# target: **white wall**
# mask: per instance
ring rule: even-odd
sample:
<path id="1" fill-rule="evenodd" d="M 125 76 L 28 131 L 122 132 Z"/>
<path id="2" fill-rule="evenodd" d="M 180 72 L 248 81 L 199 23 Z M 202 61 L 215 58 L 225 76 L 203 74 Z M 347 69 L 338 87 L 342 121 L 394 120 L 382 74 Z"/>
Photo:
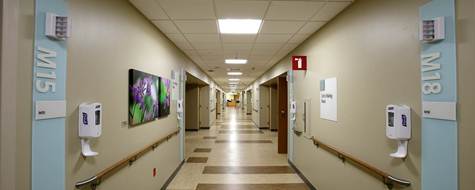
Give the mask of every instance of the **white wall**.
<path id="1" fill-rule="evenodd" d="M 69 0 L 69 7 L 70 14 L 73 21 L 72 36 L 68 39 L 67 104 L 67 147 L 66 172 L 67 184 L 66 189 L 73 189 L 76 181 L 85 179 L 106 168 L 130 154 L 172 132 L 177 130 L 176 101 L 171 101 L 171 108 L 169 116 L 139 126 L 131 127 L 122 124 L 128 117 L 127 103 L 128 99 L 128 69 L 134 69 L 169 78 L 172 70 L 179 71 L 183 68 L 189 73 L 210 84 L 215 84 L 209 77 L 169 40 L 147 19 L 126 0 Z M 144 155 L 130 167 L 126 167 L 100 184 L 100 189 L 140 189 L 144 190 L 160 188 L 180 163 L 179 156 L 179 138 L 175 136 L 155 150 Z M 101 102 L 103 106 L 103 127 L 102 136 L 91 144 L 93 149 L 99 152 L 99 156 L 85 159 L 81 157 L 80 143 L 77 134 L 78 113 L 76 108 L 81 102 Z M 152 168 L 158 168 L 158 177 L 151 177 Z"/>
<path id="2" fill-rule="evenodd" d="M 324 142 L 329 144 L 395 176 L 411 180 L 413 186 L 405 189 L 420 189 L 421 158 L 420 139 L 420 81 L 418 29 L 419 25 L 419 7 L 428 1 L 424 0 L 381 1 L 377 0 L 358 0 L 293 51 L 251 85 L 254 87 L 290 69 L 290 55 L 307 55 L 309 63 L 308 72 L 295 72 L 294 83 L 294 96 L 299 103 L 312 98 L 312 135 Z M 312 142 L 302 137 L 294 135 L 294 163 L 318 190 L 344 189 L 387 189 L 380 180 L 371 176 L 349 164 L 342 164 L 340 160 L 329 153 L 315 147 Z M 384 106 L 394 103 L 410 105 L 413 110 L 413 137 L 409 145 L 409 155 L 406 160 L 392 159 L 387 155 L 395 150 L 395 142 L 386 138 L 384 128 L 385 121 Z M 327 121 L 319 118 L 319 80 L 330 77 L 338 77 L 338 122 Z M 297 119 L 297 125 L 302 125 L 301 121 Z"/>

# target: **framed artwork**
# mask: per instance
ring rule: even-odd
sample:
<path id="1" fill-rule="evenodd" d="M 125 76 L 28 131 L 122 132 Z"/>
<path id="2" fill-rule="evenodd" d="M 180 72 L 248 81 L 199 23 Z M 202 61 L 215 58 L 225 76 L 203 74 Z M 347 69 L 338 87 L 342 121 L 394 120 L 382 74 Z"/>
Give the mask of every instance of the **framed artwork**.
<path id="1" fill-rule="evenodd" d="M 170 87 L 171 81 L 168 79 L 161 77 L 160 76 L 159 82 L 160 80 L 159 101 L 159 113 L 158 117 L 164 117 L 170 114 L 170 102 L 171 92 Z"/>
<path id="2" fill-rule="evenodd" d="M 153 120 L 158 117 L 159 111 L 159 100 L 158 96 L 159 92 L 159 77 L 154 75 L 139 71 L 138 70 L 130 69 L 129 72 L 129 98 L 128 105 L 129 125 L 133 126 L 148 122 Z"/>

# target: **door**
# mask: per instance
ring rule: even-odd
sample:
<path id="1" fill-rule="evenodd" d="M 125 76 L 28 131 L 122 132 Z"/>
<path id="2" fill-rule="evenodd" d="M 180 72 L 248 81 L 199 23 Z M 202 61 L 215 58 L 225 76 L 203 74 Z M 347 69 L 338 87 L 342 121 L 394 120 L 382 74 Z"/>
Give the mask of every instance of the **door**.
<path id="1" fill-rule="evenodd" d="M 265 129 L 269 128 L 270 121 L 269 117 L 270 111 L 270 104 L 269 91 L 269 87 L 265 86 L 260 86 L 259 92 L 260 98 L 259 96 L 260 101 L 259 120 L 259 128 L 263 128 Z"/>
<path id="2" fill-rule="evenodd" d="M 216 119 L 220 118 L 218 117 L 221 113 L 221 108 L 220 110 L 221 104 L 221 100 L 220 91 L 217 90 L 216 93 Z"/>
<path id="3" fill-rule="evenodd" d="M 276 85 L 270 87 L 270 101 L 271 99 L 270 107 L 270 129 L 273 131 L 277 131 L 278 129 L 278 118 L 279 112 L 277 92 L 277 87 Z"/>
<path id="4" fill-rule="evenodd" d="M 210 90 L 209 86 L 203 86 L 205 87 L 201 87 L 199 91 L 199 118 L 200 128 L 207 129 L 209 128 L 210 124 L 210 111 L 209 107 L 210 99 Z"/>
<path id="5" fill-rule="evenodd" d="M 288 106 L 287 82 L 286 77 L 279 77 L 278 80 L 277 86 L 278 106 L 279 110 L 278 123 L 278 153 L 285 154 L 287 153 L 287 143 L 288 127 L 288 110 L 287 106 Z"/>
<path id="6" fill-rule="evenodd" d="M 251 91 L 247 91 L 246 95 L 247 94 L 246 102 L 247 100 L 246 107 L 246 114 L 248 115 L 252 115 L 252 96 Z"/>

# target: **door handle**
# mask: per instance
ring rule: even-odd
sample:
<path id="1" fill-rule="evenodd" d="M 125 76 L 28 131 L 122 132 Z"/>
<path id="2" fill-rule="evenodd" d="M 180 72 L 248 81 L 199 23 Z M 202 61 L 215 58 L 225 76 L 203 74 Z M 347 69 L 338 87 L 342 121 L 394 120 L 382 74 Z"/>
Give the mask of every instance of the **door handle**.
<path id="1" fill-rule="evenodd" d="M 281 114 L 285 114 L 285 111 L 283 110 L 281 110 Z"/>

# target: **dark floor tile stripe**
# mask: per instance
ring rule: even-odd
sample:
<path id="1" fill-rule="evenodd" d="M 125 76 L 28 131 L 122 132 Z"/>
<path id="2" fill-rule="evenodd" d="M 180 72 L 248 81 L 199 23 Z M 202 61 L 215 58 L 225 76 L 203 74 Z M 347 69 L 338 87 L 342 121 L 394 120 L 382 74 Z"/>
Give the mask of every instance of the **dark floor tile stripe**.
<path id="1" fill-rule="evenodd" d="M 272 140 L 216 140 L 215 143 L 272 143 Z"/>
<path id="2" fill-rule="evenodd" d="M 187 163 L 207 163 L 208 157 L 190 157 L 187 159 Z"/>
<path id="3" fill-rule="evenodd" d="M 210 148 L 195 148 L 194 152 L 211 152 L 212 149 Z"/>
<path id="4" fill-rule="evenodd" d="M 290 184 L 198 184 L 197 189 L 198 190 L 309 190 L 309 188 L 303 183 L 292 183 Z"/>
<path id="5" fill-rule="evenodd" d="M 258 130 L 226 130 L 228 131 L 224 130 L 219 131 L 220 134 L 263 134 L 263 132 Z"/>
<path id="6" fill-rule="evenodd" d="M 291 168 L 292 167 L 287 166 L 205 166 L 204 171 L 203 169 L 203 174 L 291 174 L 296 172 Z"/>

